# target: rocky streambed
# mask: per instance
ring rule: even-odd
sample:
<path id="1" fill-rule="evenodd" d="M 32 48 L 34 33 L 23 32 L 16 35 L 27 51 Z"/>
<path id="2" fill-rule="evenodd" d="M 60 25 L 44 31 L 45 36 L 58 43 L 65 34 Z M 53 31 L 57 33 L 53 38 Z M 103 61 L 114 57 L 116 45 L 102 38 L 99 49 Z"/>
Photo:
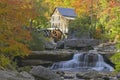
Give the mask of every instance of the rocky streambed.
<path id="1" fill-rule="evenodd" d="M 78 72 L 74 71 L 76 72 L 72 71 L 61 71 L 51 70 L 47 68 L 40 66 L 34 66 L 29 72 L 23 71 L 20 72 L 7 70 L 0 70 L 0 80 L 120 80 L 120 73 L 110 72 L 100 72 L 99 70 L 99 72 L 94 70 L 82 71 L 76 71 Z"/>

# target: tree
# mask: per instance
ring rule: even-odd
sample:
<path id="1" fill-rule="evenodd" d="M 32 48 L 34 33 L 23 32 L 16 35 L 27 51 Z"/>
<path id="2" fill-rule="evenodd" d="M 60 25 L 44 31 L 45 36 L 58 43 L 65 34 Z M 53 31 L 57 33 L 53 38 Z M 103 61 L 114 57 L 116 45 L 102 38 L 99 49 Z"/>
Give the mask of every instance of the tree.
<path id="1" fill-rule="evenodd" d="M 34 19 L 33 21 L 32 19 L 32 27 L 37 28 L 45 28 L 49 26 L 50 28 L 49 23 L 49 18 L 48 13 L 49 9 L 47 3 L 46 5 L 45 1 L 41 0 L 37 0 L 33 1 L 38 14 L 37 15 Z"/>
<path id="2" fill-rule="evenodd" d="M 29 23 L 29 19 L 33 19 L 36 14 L 35 15 L 35 11 L 33 3 L 29 0 L 23 0 L 25 1 L 19 0 L 0 0 L 0 58 L 1 56 L 0 61 L 0 66 L 4 67 L 10 64 L 10 63 L 13 58 L 13 57 L 18 56 L 24 56 L 29 54 L 30 52 L 30 50 L 28 48 L 27 42 L 31 40 L 31 38 L 29 30 L 27 30 L 25 26 L 27 26 Z"/>
<path id="3" fill-rule="evenodd" d="M 75 34 L 72 36 L 78 37 L 79 37 L 79 38 L 84 36 L 87 37 L 89 36 L 89 30 L 91 22 L 90 21 L 90 17 L 86 15 L 82 16 L 78 18 L 77 18 L 73 21 L 71 21 L 69 25 L 69 29 L 70 35 Z"/>
<path id="4" fill-rule="evenodd" d="M 44 50 L 45 46 L 44 48 L 45 44 L 45 39 L 44 35 L 45 33 L 41 31 L 41 32 L 36 31 L 32 30 L 31 33 L 32 39 L 29 44 L 30 49 L 33 51 L 39 51 Z"/>
<path id="5" fill-rule="evenodd" d="M 109 29 L 111 31 L 110 36 L 109 34 L 111 40 L 114 40 L 112 41 L 116 43 L 116 48 L 117 46 L 116 50 L 118 50 L 115 52 L 117 53 L 112 56 L 112 61 L 117 65 L 115 66 L 117 71 L 120 71 L 120 50 L 119 52 L 120 46 L 120 1 L 116 0 L 111 0 L 113 1 L 109 2 L 110 6 L 111 17 L 109 18 L 112 20 L 109 21 L 107 25 L 107 29 Z"/>
<path id="6" fill-rule="evenodd" d="M 111 32 L 113 28 L 115 29 L 119 29 L 117 28 L 119 25 L 119 19 L 118 21 L 119 17 L 118 19 L 119 15 L 119 9 L 120 5 L 119 7 L 120 2 L 116 0 L 108 1 L 104 0 L 100 0 L 99 3 L 99 11 L 97 15 L 98 22 L 97 23 L 98 25 L 97 26 L 98 28 L 100 23 L 102 27 L 105 28 L 106 34 L 110 36 L 111 36 L 111 33 L 108 32 Z"/>

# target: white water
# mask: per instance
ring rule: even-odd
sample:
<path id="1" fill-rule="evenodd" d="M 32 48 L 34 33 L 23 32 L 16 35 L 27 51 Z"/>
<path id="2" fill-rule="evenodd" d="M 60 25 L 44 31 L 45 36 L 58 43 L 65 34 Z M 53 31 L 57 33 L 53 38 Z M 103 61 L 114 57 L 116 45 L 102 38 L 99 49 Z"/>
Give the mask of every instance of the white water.
<path id="1" fill-rule="evenodd" d="M 73 71 L 78 70 L 76 71 L 81 70 L 88 70 L 89 69 L 99 71 L 114 71 L 114 68 L 110 66 L 110 65 L 105 62 L 104 61 L 103 56 L 95 52 L 91 52 L 91 51 L 87 53 L 78 53 L 74 54 L 73 59 L 67 61 L 63 61 L 52 64 L 54 65 L 50 68 L 57 70 L 75 70 Z"/>
<path id="2" fill-rule="evenodd" d="M 98 71 L 104 70 L 105 71 L 114 71 L 113 67 L 112 67 L 108 64 L 104 62 L 103 55 L 102 57 L 99 53 L 98 56 L 98 60 L 95 67 L 91 68 Z"/>

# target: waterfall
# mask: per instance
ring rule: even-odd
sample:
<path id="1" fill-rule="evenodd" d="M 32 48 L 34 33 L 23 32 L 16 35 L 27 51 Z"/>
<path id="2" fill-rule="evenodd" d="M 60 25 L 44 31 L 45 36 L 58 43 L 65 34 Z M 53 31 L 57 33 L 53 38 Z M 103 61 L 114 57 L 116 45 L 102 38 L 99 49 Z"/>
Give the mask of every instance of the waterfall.
<path id="1" fill-rule="evenodd" d="M 95 66 L 96 67 L 93 67 L 94 70 L 101 71 L 101 70 L 108 71 L 113 71 L 114 70 L 113 67 L 112 67 L 108 64 L 104 62 L 103 55 L 102 57 L 99 53 L 98 55 L 98 60 Z"/>
<path id="2" fill-rule="evenodd" d="M 92 50 L 87 53 L 78 53 L 74 54 L 73 58 L 71 60 L 65 61 L 57 62 L 52 65 L 51 69 L 58 70 L 75 70 L 73 71 L 78 70 L 76 71 L 81 70 L 88 70 L 89 68 L 89 70 L 104 71 L 113 71 L 114 69 L 114 68 L 110 66 L 110 65 L 105 62 L 104 61 L 103 56 L 98 53 L 97 51 Z"/>

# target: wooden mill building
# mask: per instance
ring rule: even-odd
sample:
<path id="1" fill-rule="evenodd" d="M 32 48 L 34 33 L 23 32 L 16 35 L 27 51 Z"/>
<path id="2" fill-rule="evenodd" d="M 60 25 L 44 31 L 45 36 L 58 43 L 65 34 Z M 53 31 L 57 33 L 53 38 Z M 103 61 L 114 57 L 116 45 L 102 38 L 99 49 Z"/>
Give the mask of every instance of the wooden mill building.
<path id="1" fill-rule="evenodd" d="M 74 20 L 76 16 L 75 10 L 71 8 L 64 8 L 58 7 L 56 8 L 55 8 L 52 14 L 50 22 L 51 22 L 51 28 L 58 28 L 65 34 L 69 33 L 68 32 L 68 27 L 70 26 L 68 26 L 70 21 Z"/>

